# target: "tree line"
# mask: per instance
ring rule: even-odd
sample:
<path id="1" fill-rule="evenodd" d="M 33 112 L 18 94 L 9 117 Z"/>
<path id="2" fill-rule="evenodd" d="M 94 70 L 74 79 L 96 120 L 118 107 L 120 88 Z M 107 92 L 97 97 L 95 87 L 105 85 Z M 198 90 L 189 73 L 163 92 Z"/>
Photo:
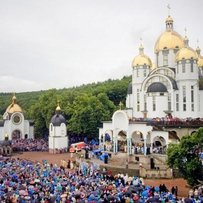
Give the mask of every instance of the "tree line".
<path id="1" fill-rule="evenodd" d="M 90 137 L 98 137 L 98 127 L 102 126 L 102 121 L 111 120 L 112 115 L 115 110 L 119 108 L 119 103 L 121 102 L 125 104 L 126 95 L 128 86 L 131 80 L 131 76 L 126 76 L 121 79 L 113 80 L 110 79 L 104 82 L 93 83 L 76 87 L 60 89 L 53 89 L 41 91 L 30 92 L 16 93 L 17 103 L 22 107 L 24 115 L 27 119 L 34 120 L 35 126 L 35 136 L 39 137 L 48 136 L 48 130 L 51 117 L 55 114 L 55 110 L 57 105 L 57 101 L 59 101 L 62 112 L 67 121 L 67 125 L 68 133 L 71 134 L 83 135 Z M 11 100 L 13 95 L 12 93 L 0 93 L 0 113 L 1 119 L 9 104 L 11 104 Z"/>

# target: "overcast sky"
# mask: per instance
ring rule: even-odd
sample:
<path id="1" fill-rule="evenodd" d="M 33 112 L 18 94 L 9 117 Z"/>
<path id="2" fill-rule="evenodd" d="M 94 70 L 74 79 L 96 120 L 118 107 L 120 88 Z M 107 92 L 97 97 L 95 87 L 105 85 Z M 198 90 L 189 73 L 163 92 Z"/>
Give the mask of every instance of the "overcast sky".
<path id="1" fill-rule="evenodd" d="M 133 59 L 138 53 L 138 49 L 141 37 L 142 39 L 146 54 L 154 61 L 155 57 L 153 52 L 155 43 L 160 34 L 165 30 L 165 20 L 168 14 L 167 4 L 169 3 L 171 8 L 170 13 L 174 20 L 174 27 L 177 32 L 184 36 L 184 29 L 186 26 L 190 47 L 197 48 L 197 38 L 203 55 L 203 0 L 194 0 L 192 1 L 180 0 L 78 0 L 0 0 L 0 92 L 20 92 L 42 90 L 54 88 L 65 88 L 95 82 L 104 81 L 108 79 L 116 79 L 131 74 L 131 64 Z"/>

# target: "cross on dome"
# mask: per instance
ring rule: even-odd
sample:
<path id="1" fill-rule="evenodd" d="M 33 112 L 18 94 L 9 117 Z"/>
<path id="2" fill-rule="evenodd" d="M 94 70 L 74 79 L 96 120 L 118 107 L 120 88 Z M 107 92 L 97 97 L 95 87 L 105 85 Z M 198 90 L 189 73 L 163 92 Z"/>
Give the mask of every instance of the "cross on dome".
<path id="1" fill-rule="evenodd" d="M 170 4 L 167 5 L 168 11 L 168 16 L 170 16 L 170 8 L 171 10 Z"/>
<path id="2" fill-rule="evenodd" d="M 140 45 L 139 50 L 139 54 L 142 55 L 144 54 L 144 48 L 142 42 L 142 38 L 140 38 Z"/>

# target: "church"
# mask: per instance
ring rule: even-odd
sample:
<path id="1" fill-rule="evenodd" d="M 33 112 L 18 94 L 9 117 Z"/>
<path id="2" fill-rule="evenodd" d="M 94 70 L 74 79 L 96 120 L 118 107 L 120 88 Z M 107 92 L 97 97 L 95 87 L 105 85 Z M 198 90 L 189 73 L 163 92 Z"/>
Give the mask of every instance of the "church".
<path id="1" fill-rule="evenodd" d="M 135 149 L 141 150 L 143 154 L 147 154 L 158 148 L 164 152 L 169 143 L 178 143 L 184 135 L 190 135 L 196 131 L 199 127 L 203 126 L 203 107 L 201 104 L 203 100 L 203 58 L 201 55 L 199 46 L 195 49 L 191 47 L 187 36 L 182 36 L 174 30 L 174 20 L 169 14 L 165 21 L 165 30 L 158 38 L 154 46 L 155 59 L 155 63 L 145 54 L 143 45 L 140 43 L 139 54 L 132 60 L 132 81 L 129 85 L 127 92 L 125 109 L 121 108 L 115 112 L 112 117 L 112 121 L 103 121 L 103 127 L 99 129 L 99 136 L 100 144 L 106 151 L 110 150 L 114 152 L 123 151 L 133 155 Z"/>
<path id="2" fill-rule="evenodd" d="M 15 139 L 19 139 L 34 138 L 34 122 L 29 120 L 27 120 L 25 119 L 23 111 L 21 107 L 17 104 L 17 100 L 15 94 L 12 98 L 12 102 L 11 103 L 7 108 L 3 116 L 3 120 L 0 120 L 0 141 L 4 141 L 6 139 L 10 140 Z"/>

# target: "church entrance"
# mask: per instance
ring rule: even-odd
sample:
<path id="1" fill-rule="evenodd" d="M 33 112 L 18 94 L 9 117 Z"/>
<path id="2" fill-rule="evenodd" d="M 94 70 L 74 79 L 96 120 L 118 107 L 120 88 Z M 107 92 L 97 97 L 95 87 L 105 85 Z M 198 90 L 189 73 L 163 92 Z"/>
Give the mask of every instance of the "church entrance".
<path id="1" fill-rule="evenodd" d="M 123 152 L 127 152 L 127 139 L 126 132 L 124 131 L 120 131 L 118 134 L 117 138 L 118 140 L 118 151 Z"/>
<path id="2" fill-rule="evenodd" d="M 133 152 L 135 154 L 144 154 L 144 141 L 142 132 L 138 131 L 134 131 L 136 132 L 133 132 L 132 136 L 132 140 Z"/>
<path id="3" fill-rule="evenodd" d="M 12 133 L 12 139 L 20 139 L 21 138 L 21 134 L 20 130 L 14 130 Z"/>
<path id="4" fill-rule="evenodd" d="M 153 143 L 153 153 L 165 154 L 166 152 L 166 139 L 165 141 L 164 137 L 160 136 L 156 136 L 155 138 L 154 136 Z"/>

